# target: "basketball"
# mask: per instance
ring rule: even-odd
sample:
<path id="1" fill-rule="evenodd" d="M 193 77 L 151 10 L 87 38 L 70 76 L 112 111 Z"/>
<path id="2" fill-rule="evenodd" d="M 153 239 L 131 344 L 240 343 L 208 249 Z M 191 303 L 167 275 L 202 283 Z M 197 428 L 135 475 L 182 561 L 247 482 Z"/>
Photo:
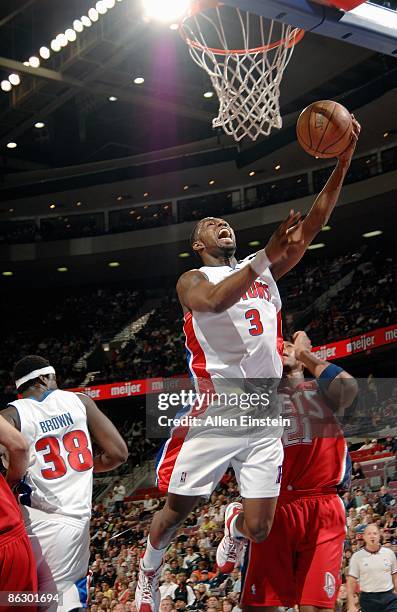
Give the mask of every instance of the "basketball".
<path id="1" fill-rule="evenodd" d="M 314 102 L 303 110 L 298 118 L 296 131 L 298 140 L 303 149 L 309 154 L 316 157 L 327 158 L 332 158 L 337 157 L 343 153 L 350 144 L 353 126 L 350 112 L 343 106 L 335 101 L 327 100 Z"/>

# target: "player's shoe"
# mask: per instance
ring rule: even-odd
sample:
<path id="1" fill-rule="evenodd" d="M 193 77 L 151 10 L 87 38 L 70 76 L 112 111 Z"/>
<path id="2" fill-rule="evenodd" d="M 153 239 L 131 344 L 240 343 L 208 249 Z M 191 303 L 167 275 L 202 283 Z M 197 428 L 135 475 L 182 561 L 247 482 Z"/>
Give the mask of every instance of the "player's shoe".
<path id="1" fill-rule="evenodd" d="M 159 581 L 161 573 L 161 566 L 157 569 L 147 569 L 143 567 L 143 563 L 141 559 L 140 567 L 135 595 L 135 601 L 137 612 L 158 612 L 160 605 Z"/>
<path id="2" fill-rule="evenodd" d="M 243 508 L 242 504 L 238 502 L 233 502 L 227 506 L 225 513 L 225 534 L 218 546 L 216 554 L 216 562 L 221 573 L 228 574 L 232 572 L 236 565 L 240 563 L 246 540 L 243 538 L 233 538 L 230 532 L 230 526 L 231 522 L 236 516 L 242 512 Z"/>

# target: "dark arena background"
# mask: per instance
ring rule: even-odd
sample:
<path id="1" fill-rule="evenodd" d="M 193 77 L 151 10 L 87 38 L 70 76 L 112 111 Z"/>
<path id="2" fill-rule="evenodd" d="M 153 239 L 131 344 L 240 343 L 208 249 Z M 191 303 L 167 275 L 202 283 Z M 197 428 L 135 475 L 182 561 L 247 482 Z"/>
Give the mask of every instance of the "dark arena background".
<path id="1" fill-rule="evenodd" d="M 281 126 L 253 141 L 247 136 L 238 141 L 211 123 L 218 113 L 219 101 L 214 81 L 194 62 L 182 37 L 180 19 L 189 2 L 114 0 L 2 0 L 0 7 L 0 392 L 3 408 L 17 398 L 13 365 L 25 355 L 41 355 L 55 368 L 58 388 L 86 393 L 116 426 L 128 447 L 128 459 L 113 471 L 94 474 L 87 606 L 91 611 L 140 612 L 135 598 L 140 558 L 144 553 L 153 514 L 166 502 L 155 483 L 155 458 L 164 440 L 147 434 L 147 396 L 167 387 L 168 379 L 188 377 L 183 314 L 175 288 L 180 274 L 201 266 L 188 241 L 194 225 L 204 217 L 224 218 L 236 232 L 238 261 L 266 247 L 270 237 L 292 208 L 306 215 L 331 174 L 337 160 L 310 156 L 297 143 L 295 127 L 300 111 L 316 100 L 334 100 L 345 106 L 361 125 L 361 134 L 334 211 L 297 266 L 279 281 L 284 339 L 290 341 L 297 330 L 306 331 L 316 356 L 346 370 L 360 382 L 359 427 L 345 432 L 353 466 L 352 482 L 340 495 L 345 506 L 347 526 L 335 611 L 350 611 L 345 597 L 350 556 L 363 546 L 363 531 L 369 523 L 379 527 L 383 544 L 397 555 L 397 236 L 397 8 L 395 0 L 356 4 L 229 0 L 225 4 L 304 28 L 306 34 L 296 47 L 280 83 Z M 202 498 L 166 551 L 160 584 L 162 612 L 177 610 L 240 611 L 245 572 L 238 562 L 230 575 L 222 574 L 214 557 L 224 532 L 225 507 L 240 496 L 233 470 L 229 468 L 210 499 Z M 230 38 L 236 38 L 235 24 L 230 24 Z"/>

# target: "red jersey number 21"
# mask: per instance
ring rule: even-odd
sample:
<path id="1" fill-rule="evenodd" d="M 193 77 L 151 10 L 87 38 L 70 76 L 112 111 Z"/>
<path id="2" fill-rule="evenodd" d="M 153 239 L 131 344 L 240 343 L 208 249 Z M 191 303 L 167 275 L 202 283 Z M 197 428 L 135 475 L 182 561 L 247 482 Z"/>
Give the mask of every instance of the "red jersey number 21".
<path id="1" fill-rule="evenodd" d="M 84 431 L 76 430 L 65 434 L 61 442 L 67 453 L 67 461 L 71 468 L 76 471 L 81 472 L 91 469 L 93 465 L 93 459 L 91 451 L 88 446 L 88 440 Z M 61 454 L 61 445 L 57 438 L 52 436 L 48 436 L 37 441 L 35 447 L 36 452 L 47 451 L 42 455 L 45 463 L 50 466 L 41 470 L 43 478 L 50 480 L 59 478 L 65 475 L 68 467 Z"/>
<path id="2" fill-rule="evenodd" d="M 263 334 L 263 326 L 260 317 L 260 312 L 256 309 L 250 309 L 245 312 L 245 318 L 251 322 L 251 325 L 249 329 L 249 333 L 253 336 L 257 336 Z"/>

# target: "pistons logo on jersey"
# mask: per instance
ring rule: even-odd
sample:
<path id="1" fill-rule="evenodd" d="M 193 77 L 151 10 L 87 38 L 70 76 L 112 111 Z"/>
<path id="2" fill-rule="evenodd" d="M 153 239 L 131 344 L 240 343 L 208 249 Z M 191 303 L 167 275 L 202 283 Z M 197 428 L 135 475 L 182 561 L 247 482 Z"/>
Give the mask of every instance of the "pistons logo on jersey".
<path id="1" fill-rule="evenodd" d="M 325 576 L 324 591 L 326 592 L 329 599 L 332 599 L 335 594 L 336 582 L 335 578 L 332 573 L 326 571 Z"/>

